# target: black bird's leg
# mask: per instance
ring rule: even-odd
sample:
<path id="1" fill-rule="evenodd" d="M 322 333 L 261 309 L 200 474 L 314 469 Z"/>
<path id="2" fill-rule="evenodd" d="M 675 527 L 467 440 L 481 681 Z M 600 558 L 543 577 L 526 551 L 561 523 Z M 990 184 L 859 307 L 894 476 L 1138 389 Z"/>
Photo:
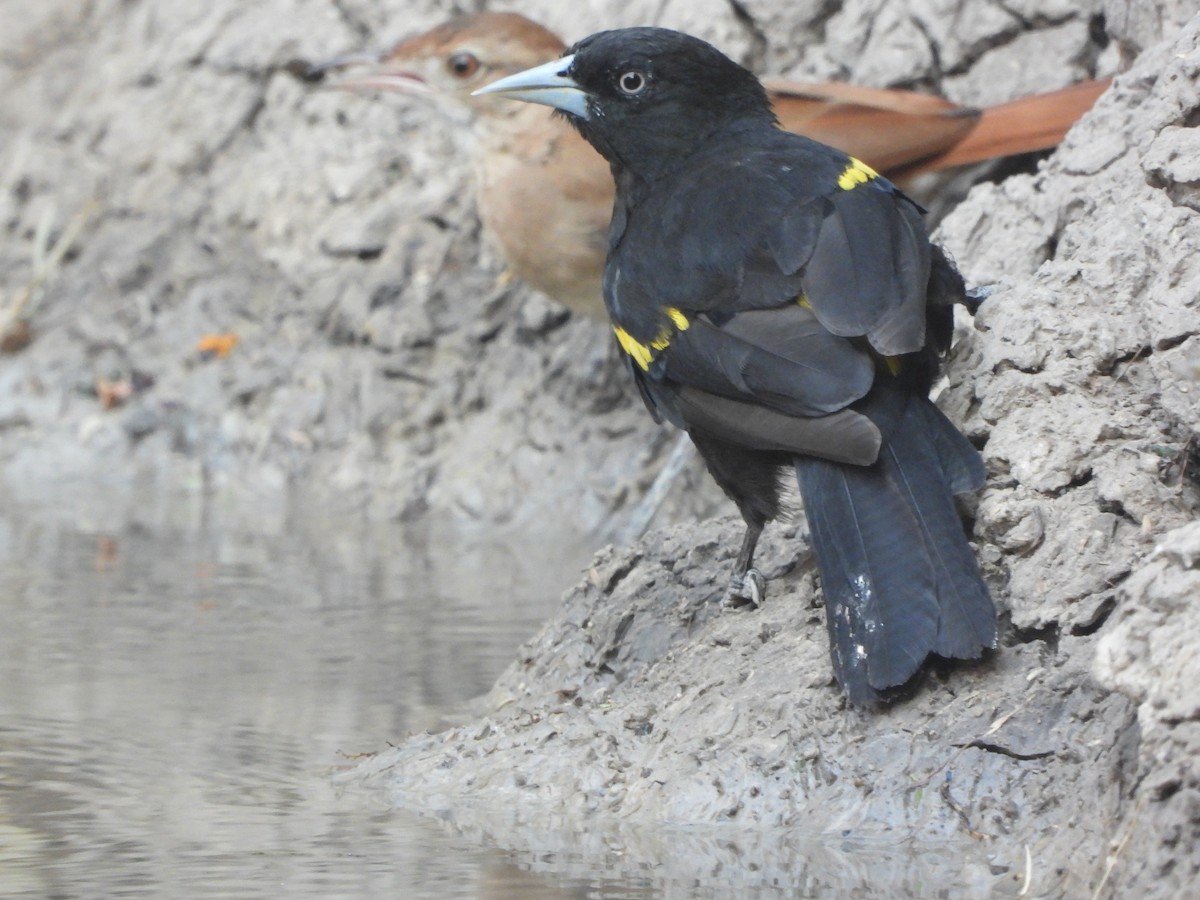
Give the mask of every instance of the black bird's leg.
<path id="1" fill-rule="evenodd" d="M 775 451 L 764 451 L 740 446 L 694 430 L 690 435 L 714 480 L 738 507 L 747 529 L 735 565 L 735 570 L 723 601 L 726 607 L 760 607 L 765 597 L 765 580 L 762 573 L 752 567 L 756 546 L 766 523 L 778 517 L 780 510 L 780 467 L 791 464 L 791 455 Z"/>
<path id="2" fill-rule="evenodd" d="M 761 606 L 765 598 L 765 579 L 760 571 L 752 567 L 754 551 L 764 526 L 762 522 L 747 521 L 747 527 L 743 542 L 735 564 L 735 570 L 722 604 L 728 607 L 738 607 L 748 605 L 756 609 Z"/>

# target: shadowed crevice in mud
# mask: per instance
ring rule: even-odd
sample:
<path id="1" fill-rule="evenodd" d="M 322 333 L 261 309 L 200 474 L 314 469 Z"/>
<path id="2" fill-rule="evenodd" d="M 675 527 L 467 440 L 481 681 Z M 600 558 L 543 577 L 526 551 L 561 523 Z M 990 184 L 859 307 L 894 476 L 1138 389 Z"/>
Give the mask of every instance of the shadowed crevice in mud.
<path id="1" fill-rule="evenodd" d="M 1054 755 L 1054 751 L 1050 750 L 1030 752 L 1019 752 L 992 742 L 982 741 L 974 741 L 967 745 L 987 752 L 996 753 L 1018 761 L 1029 761 L 1048 758 Z"/>

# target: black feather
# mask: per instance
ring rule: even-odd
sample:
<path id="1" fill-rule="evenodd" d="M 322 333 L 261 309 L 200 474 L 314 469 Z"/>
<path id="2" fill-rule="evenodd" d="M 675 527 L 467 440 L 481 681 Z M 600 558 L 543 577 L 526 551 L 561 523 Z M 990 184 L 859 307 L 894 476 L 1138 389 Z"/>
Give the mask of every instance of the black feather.
<path id="1" fill-rule="evenodd" d="M 976 658 L 996 641 L 995 610 L 963 534 L 953 501 L 956 486 L 968 490 L 977 485 L 963 483 L 965 473 L 973 480 L 979 455 L 927 398 L 883 388 L 858 409 L 884 429 L 884 443 L 876 465 L 856 468 L 817 460 L 797 459 L 797 474 L 821 569 L 835 668 L 851 696 L 907 682 L 930 652 L 952 658 Z"/>
<path id="2" fill-rule="evenodd" d="M 688 329 L 673 339 L 664 371 L 665 378 L 729 397 L 754 401 L 781 412 L 802 416 L 814 416 L 834 412 L 865 396 L 874 381 L 874 362 L 845 339 L 834 336 L 820 326 L 811 312 L 793 304 L 774 310 L 759 310 L 737 314 L 718 327 L 702 316 L 694 319 Z"/>

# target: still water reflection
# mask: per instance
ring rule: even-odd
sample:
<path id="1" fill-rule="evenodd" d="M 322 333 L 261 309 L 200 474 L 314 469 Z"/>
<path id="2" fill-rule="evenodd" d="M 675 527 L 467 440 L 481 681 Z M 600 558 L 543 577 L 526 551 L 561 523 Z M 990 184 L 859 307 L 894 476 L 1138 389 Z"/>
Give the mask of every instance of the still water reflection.
<path id="1" fill-rule="evenodd" d="M 0 896 L 336 896 L 527 897 L 595 896 L 608 890 L 591 878 L 530 874 L 502 854 L 466 840 L 434 821 L 385 808 L 383 797 L 334 788 L 331 774 L 354 757 L 439 721 L 445 711 L 486 689 L 589 559 L 584 541 L 519 549 L 434 528 L 319 526 L 305 515 L 267 535 L 240 532 L 206 522 L 129 524 L 99 530 L 62 515 L 19 513 L 6 504 L 0 511 Z M 638 895 L 635 886 L 612 884 L 613 895 Z"/>
<path id="2" fill-rule="evenodd" d="M 507 811 L 465 806 L 439 817 L 389 808 L 385 789 L 355 777 L 356 759 L 412 732 L 444 724 L 469 699 L 485 692 L 588 562 L 594 541 L 557 532 L 509 545 L 492 532 L 485 540 L 442 527 L 350 526 L 298 512 L 251 531 L 196 511 L 180 516 L 167 507 L 135 503 L 85 514 L 74 504 L 30 514 L 0 501 L 0 897 L 424 897 L 543 898 L 943 896 L 978 897 L 1015 894 L 1012 878 L 1001 879 L 979 846 L 850 843 L 813 835 L 568 823 L 517 823 Z"/>

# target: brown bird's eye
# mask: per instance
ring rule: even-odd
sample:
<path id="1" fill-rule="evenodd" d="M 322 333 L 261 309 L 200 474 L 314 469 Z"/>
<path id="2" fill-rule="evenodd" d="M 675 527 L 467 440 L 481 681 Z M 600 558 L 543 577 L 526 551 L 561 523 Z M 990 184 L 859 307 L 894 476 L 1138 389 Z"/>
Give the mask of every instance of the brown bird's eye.
<path id="1" fill-rule="evenodd" d="M 629 96 L 635 96 L 641 93 L 647 86 L 648 80 L 644 73 L 636 70 L 631 70 L 620 75 L 617 81 L 618 88 L 623 93 Z"/>
<path id="2" fill-rule="evenodd" d="M 462 52 L 454 55 L 449 58 L 447 62 L 447 68 L 452 75 L 459 78 L 466 78 L 474 74 L 479 69 L 479 59 L 474 55 L 467 52 Z"/>

